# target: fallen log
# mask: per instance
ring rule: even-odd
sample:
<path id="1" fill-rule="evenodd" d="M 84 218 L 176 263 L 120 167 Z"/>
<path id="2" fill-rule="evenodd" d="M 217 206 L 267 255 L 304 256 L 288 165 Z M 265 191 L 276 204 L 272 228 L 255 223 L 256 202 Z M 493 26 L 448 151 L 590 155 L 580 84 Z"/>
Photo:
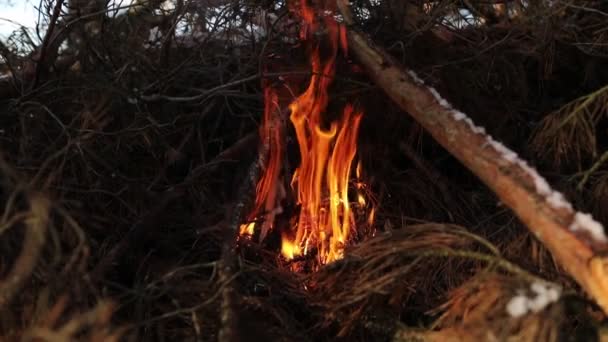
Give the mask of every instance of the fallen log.
<path id="1" fill-rule="evenodd" d="M 574 210 L 569 202 L 558 192 L 553 190 L 544 178 L 540 175 L 514 152 L 495 140 L 465 114 L 455 109 L 433 88 L 427 85 L 414 72 L 404 69 L 396 60 L 357 31 L 346 0 L 339 0 L 338 5 L 346 24 L 349 49 L 368 72 L 371 79 L 401 108 L 408 113 L 420 124 L 447 150 L 496 193 L 500 200 L 511 209 L 528 228 L 549 250 L 558 262 L 598 304 L 608 314 L 608 258 L 603 256 L 608 250 L 608 239 L 601 224 L 593 220 L 591 216 Z"/>

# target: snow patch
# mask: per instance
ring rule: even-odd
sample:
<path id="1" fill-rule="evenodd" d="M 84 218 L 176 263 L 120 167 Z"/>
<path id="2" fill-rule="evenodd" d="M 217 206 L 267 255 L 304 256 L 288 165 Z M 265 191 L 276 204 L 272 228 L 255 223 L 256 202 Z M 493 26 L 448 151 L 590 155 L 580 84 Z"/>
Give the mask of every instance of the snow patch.
<path id="1" fill-rule="evenodd" d="M 415 82 L 421 85 L 423 85 L 425 84 L 424 80 L 421 79 L 414 71 L 410 70 L 408 70 L 408 74 L 413 78 Z"/>
<path id="2" fill-rule="evenodd" d="M 443 107 L 450 110 L 454 110 L 453 109 L 450 103 L 440 95 L 436 89 L 432 87 L 428 87 L 429 90 L 435 98 L 438 103 Z"/>
<path id="3" fill-rule="evenodd" d="M 453 116 L 456 121 L 462 121 L 466 123 L 474 133 L 479 134 L 486 135 L 486 132 L 484 127 L 479 126 L 475 125 L 473 121 L 465 114 L 464 113 L 454 109 L 452 109 L 451 112 Z"/>
<path id="4" fill-rule="evenodd" d="M 552 191 L 551 194 L 546 197 L 547 202 L 553 207 L 556 208 L 564 208 L 572 210 L 572 206 L 570 204 L 565 198 L 562 193 L 561 193 L 557 191 Z"/>
<path id="5" fill-rule="evenodd" d="M 570 226 L 570 231 L 584 231 L 589 233 L 594 240 L 602 242 L 608 242 L 608 238 L 605 234 L 603 226 L 599 223 L 593 219 L 591 215 L 579 212 L 577 212 L 574 217 L 573 221 Z"/>
<path id="6" fill-rule="evenodd" d="M 538 172 L 525 161 L 519 158 L 519 155 L 505 146 L 501 143 L 488 136 L 487 139 L 490 145 L 498 152 L 502 155 L 503 159 L 507 160 L 508 162 L 516 165 L 525 171 L 528 176 L 531 177 L 534 183 L 536 192 L 543 197 L 550 206 L 556 209 L 565 208 L 563 209 L 573 210 L 571 205 L 560 192 L 553 190 L 545 178 L 541 176 Z"/>
<path id="7" fill-rule="evenodd" d="M 442 97 L 436 89 L 432 87 L 428 87 L 429 90 L 439 104 L 447 110 L 450 111 L 453 117 L 457 121 L 461 121 L 465 122 L 474 133 L 479 134 L 486 135 L 485 128 L 475 125 L 473 121 L 464 113 L 453 108 L 453 107 L 447 100 Z"/>
<path id="8" fill-rule="evenodd" d="M 531 284 L 530 289 L 534 295 L 533 297 L 529 297 L 522 293 L 515 296 L 507 303 L 506 310 L 510 316 L 516 318 L 521 317 L 529 312 L 538 313 L 550 304 L 559 300 L 561 293 L 561 289 L 551 285 L 539 282 L 535 282 Z"/>
<path id="9" fill-rule="evenodd" d="M 517 295 L 510 300 L 506 307 L 506 309 L 510 316 L 516 318 L 520 317 L 524 315 L 528 312 L 528 298 L 523 295 Z"/>

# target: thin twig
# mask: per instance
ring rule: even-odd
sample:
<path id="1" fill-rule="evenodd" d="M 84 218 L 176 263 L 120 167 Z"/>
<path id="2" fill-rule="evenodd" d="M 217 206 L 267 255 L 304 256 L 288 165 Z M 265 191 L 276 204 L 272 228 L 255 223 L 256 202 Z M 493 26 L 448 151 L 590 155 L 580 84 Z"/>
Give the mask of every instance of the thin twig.
<path id="1" fill-rule="evenodd" d="M 225 284 L 221 290 L 221 296 L 220 317 L 221 327 L 219 333 L 218 341 L 223 342 L 234 342 L 239 340 L 237 334 L 238 316 L 235 310 L 237 301 L 235 290 L 231 283 L 237 272 L 237 266 L 234 248 L 237 235 L 239 232 L 239 227 L 243 221 L 245 216 L 244 211 L 251 199 L 253 191 L 259 175 L 261 162 L 266 158 L 261 151 L 259 158 L 251 164 L 248 173 L 248 177 L 242 182 L 238 192 L 239 197 L 232 211 L 232 218 L 229 223 L 229 228 L 222 247 L 222 253 L 218 268 L 218 279 L 220 283 Z"/>
<path id="2" fill-rule="evenodd" d="M 55 27 L 60 14 L 61 14 L 61 9 L 63 5 L 64 0 L 57 0 L 50 20 L 48 28 L 41 46 L 38 60 L 36 62 L 36 68 L 33 82 L 30 89 L 36 88 L 40 80 L 40 78 L 43 68 L 46 67 L 47 62 L 46 60 L 49 54 L 49 50 L 52 39 L 56 36 Z"/>

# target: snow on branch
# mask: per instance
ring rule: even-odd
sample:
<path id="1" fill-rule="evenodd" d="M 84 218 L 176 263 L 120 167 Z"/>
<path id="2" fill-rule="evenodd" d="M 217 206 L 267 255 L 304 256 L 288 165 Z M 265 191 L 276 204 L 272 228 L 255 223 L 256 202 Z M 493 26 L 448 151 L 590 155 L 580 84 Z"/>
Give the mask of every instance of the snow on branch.
<path id="1" fill-rule="evenodd" d="M 520 158 L 516 153 L 486 133 L 484 128 L 476 125 L 468 115 L 456 109 L 445 99 L 441 96 L 435 88 L 427 86 L 428 90 L 434 97 L 438 104 L 451 114 L 454 120 L 465 123 L 472 132 L 483 136 L 485 140 L 484 147 L 488 146 L 494 149 L 509 166 L 521 169 L 533 182 L 536 195 L 544 200 L 547 205 L 557 210 L 564 209 L 570 211 L 574 211 L 573 207 L 565 198 L 563 194 L 553 189 L 544 177 L 543 177 L 532 167 L 524 160 Z M 575 212 L 569 225 L 570 230 L 574 232 L 580 232 L 588 234 L 591 238 L 599 242 L 608 242 L 608 238 L 605 233 L 604 227 L 598 222 L 594 220 L 590 214 L 579 212 Z M 408 73 L 418 84 L 426 86 L 423 80 L 410 70 Z"/>

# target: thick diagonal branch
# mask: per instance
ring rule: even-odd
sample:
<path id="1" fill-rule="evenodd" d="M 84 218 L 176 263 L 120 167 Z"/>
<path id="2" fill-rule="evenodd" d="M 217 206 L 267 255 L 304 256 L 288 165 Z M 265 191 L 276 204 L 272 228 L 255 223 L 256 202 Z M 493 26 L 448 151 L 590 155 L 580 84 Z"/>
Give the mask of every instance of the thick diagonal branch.
<path id="1" fill-rule="evenodd" d="M 602 226 L 588 215 L 575 211 L 559 192 L 554 191 L 538 173 L 513 152 L 487 134 L 482 127 L 478 127 L 463 113 L 456 110 L 431 87 L 427 86 L 411 71 L 407 71 L 379 47 L 375 46 L 363 35 L 352 29 L 347 31 L 350 50 L 367 70 L 370 76 L 396 104 L 406 111 L 419 123 L 445 148 L 495 192 L 503 203 L 510 207 L 531 232 L 547 247 L 560 264 L 608 314 L 608 259 L 601 256 L 608 248 L 607 239 Z M 344 1 L 339 1 L 343 15 L 348 24 L 353 25 L 352 20 Z"/>

